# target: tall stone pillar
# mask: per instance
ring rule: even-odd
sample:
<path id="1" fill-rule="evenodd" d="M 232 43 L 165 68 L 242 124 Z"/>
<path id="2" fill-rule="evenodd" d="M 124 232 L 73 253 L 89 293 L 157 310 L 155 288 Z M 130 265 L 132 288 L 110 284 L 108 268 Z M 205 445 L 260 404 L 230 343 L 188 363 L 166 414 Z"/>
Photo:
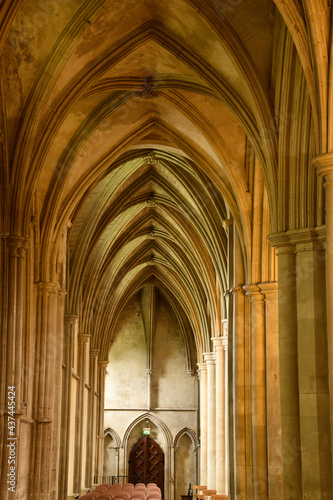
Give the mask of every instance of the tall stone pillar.
<path id="1" fill-rule="evenodd" d="M 204 357 L 207 367 L 207 483 L 208 489 L 216 489 L 216 384 L 215 353 L 204 353 Z"/>
<path id="2" fill-rule="evenodd" d="M 70 419 L 72 392 L 72 373 L 74 354 L 75 331 L 78 323 L 78 316 L 74 315 L 64 315 L 64 335 L 63 358 L 62 394 L 61 423 L 61 440 L 59 472 L 59 498 L 65 498 L 68 493 L 68 479 L 69 451 Z"/>
<path id="3" fill-rule="evenodd" d="M 89 334 L 80 333 L 78 336 L 78 372 L 79 380 L 77 397 L 76 402 L 77 402 L 76 409 L 76 427 L 75 452 L 74 475 L 74 491 L 80 493 L 82 488 L 84 487 L 84 482 L 82 478 L 83 442 L 84 400 L 85 382 L 86 360 L 87 345 L 90 338 Z"/>
<path id="4" fill-rule="evenodd" d="M 266 373 L 265 330 L 264 297 L 261 293 L 257 285 L 247 285 L 243 287 L 250 299 L 251 307 L 251 354 L 252 368 L 251 372 L 252 382 L 252 442 L 253 464 L 253 490 L 255 500 L 267 500 L 268 496 L 268 479 L 267 456 L 267 432 L 266 409 Z"/>
<path id="5" fill-rule="evenodd" d="M 23 383 L 24 372 L 23 367 L 23 354 L 24 322 L 26 298 L 26 261 L 27 239 L 15 236 L 2 236 L 4 266 L 0 284 L 3 303 L 2 314 L 2 337 L 1 345 L 2 358 L 1 367 L 1 407 L 1 472 L 1 496 L 4 500 L 13 494 L 8 491 L 9 457 L 11 449 L 7 444 L 15 441 L 15 452 L 16 480 L 15 489 L 16 493 L 20 493 L 20 471 L 18 470 L 19 454 L 26 451 L 20 448 L 17 440 L 20 433 L 20 418 L 25 414 Z"/>
<path id="6" fill-rule="evenodd" d="M 279 357 L 280 379 L 282 460 L 283 476 L 283 489 L 285 498 L 291 497 L 297 500 L 302 500 L 302 490 L 300 444 L 299 406 L 298 389 L 298 364 L 297 341 L 297 321 L 296 274 L 296 257 L 294 248 L 286 233 L 276 233 L 269 236 L 272 245 L 278 249 L 278 313 L 279 335 Z"/>
<path id="7" fill-rule="evenodd" d="M 227 341 L 227 337 L 214 337 L 212 339 L 216 355 L 216 486 L 217 494 L 227 494 L 226 469 L 226 421 L 225 417 L 226 413 L 225 403 L 226 397 L 225 362 Z"/>
<path id="8" fill-rule="evenodd" d="M 251 427 L 251 422 L 248 422 L 246 416 L 247 407 L 245 403 L 247 397 L 250 403 L 250 399 L 246 393 L 246 378 L 245 374 L 246 360 L 249 364 L 250 360 L 246 358 L 247 354 L 245 346 L 245 294 L 243 289 L 239 286 L 231 289 L 233 300 L 233 338 L 232 349 L 233 363 L 233 375 L 232 394 L 233 414 L 234 456 L 233 454 L 234 468 L 234 489 L 236 498 L 243 499 L 247 498 L 247 488 L 246 479 L 249 472 L 252 476 L 252 469 L 248 471 L 249 465 L 246 455 L 246 442 L 247 428 Z M 252 456 L 249 456 L 249 462 L 252 463 Z"/>
<path id="9" fill-rule="evenodd" d="M 88 416 L 89 414 L 87 437 L 87 450 L 86 473 L 86 484 L 87 488 L 91 488 L 93 483 L 93 478 L 96 473 L 94 469 L 94 458 L 96 455 L 96 428 L 97 412 L 96 397 L 97 387 L 98 359 L 99 349 L 90 349 L 89 379 L 90 387 L 88 406 Z"/>
<path id="10" fill-rule="evenodd" d="M 51 484 L 51 463 L 52 439 L 59 439 L 59 435 L 55 436 L 54 431 L 53 413 L 54 411 L 54 382 L 56 374 L 56 365 L 57 361 L 55 358 L 57 339 L 56 317 L 57 305 L 58 285 L 54 283 L 38 283 L 37 318 L 36 346 L 35 351 L 35 389 L 34 412 L 35 422 L 34 445 L 34 463 L 32 469 L 31 486 L 29 492 L 29 498 L 35 500 L 45 500 L 45 498 L 50 498 Z"/>
<path id="11" fill-rule="evenodd" d="M 323 244 L 325 236 L 323 228 L 312 229 L 306 228 L 295 231 L 289 231 L 289 236 L 296 249 L 297 332 L 299 397 L 302 471 L 302 488 L 303 498 L 329 498 L 332 493 L 332 477 L 331 473 L 332 461 L 330 441 L 329 391 L 328 382 L 329 377 L 328 366 L 325 296 L 325 254 Z"/>
<path id="12" fill-rule="evenodd" d="M 267 403 L 267 431 L 268 465 L 269 497 L 275 500 L 283 500 L 282 461 L 281 420 L 280 387 L 279 352 L 278 310 L 278 286 L 277 282 L 268 282 L 258 284 L 261 291 L 264 295 L 265 311 L 266 347 L 266 367 Z"/>
<path id="13" fill-rule="evenodd" d="M 52 425 L 53 429 L 53 433 L 51 455 L 51 487 L 50 500 L 57 500 L 60 496 L 59 489 L 60 467 L 60 454 L 62 443 L 62 436 L 61 432 L 62 428 L 62 420 L 61 416 L 62 408 L 62 385 L 63 363 L 64 339 L 64 299 L 66 294 L 66 290 L 59 287 L 57 297 L 57 318 L 56 331 L 55 356 L 55 367 L 53 383 L 54 387 L 54 400 L 53 421 Z"/>
<path id="14" fill-rule="evenodd" d="M 200 484 L 207 485 L 207 368 L 206 363 L 198 363 L 198 369 L 200 385 L 199 389 L 200 393 L 200 480 Z"/>
<path id="15" fill-rule="evenodd" d="M 103 475 L 104 457 L 104 414 L 105 392 L 105 385 L 106 369 L 109 361 L 102 360 L 98 360 L 99 376 L 99 397 L 98 420 L 98 438 L 97 461 L 97 476 L 101 479 Z"/>
<path id="16" fill-rule="evenodd" d="M 313 161 L 313 163 L 319 175 L 325 178 L 326 210 L 326 248 L 325 252 L 326 274 L 326 298 L 328 350 L 329 382 L 329 397 L 330 419 L 331 450 L 333 454 L 333 152 L 317 156 Z M 333 468 L 332 470 L 332 478 L 333 476 Z"/>

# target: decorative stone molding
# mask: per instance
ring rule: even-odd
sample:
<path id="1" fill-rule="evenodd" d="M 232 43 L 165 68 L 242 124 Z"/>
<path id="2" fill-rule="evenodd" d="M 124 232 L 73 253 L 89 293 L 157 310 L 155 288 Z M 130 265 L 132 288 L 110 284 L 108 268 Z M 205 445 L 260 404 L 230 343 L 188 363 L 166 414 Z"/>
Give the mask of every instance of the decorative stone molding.
<path id="1" fill-rule="evenodd" d="M 311 249 L 320 249 L 324 248 L 324 243 L 326 239 L 326 228 L 325 225 L 311 228 L 304 228 L 271 234 L 267 237 L 271 242 L 272 246 L 278 249 L 277 255 L 288 254 L 300 251 L 303 245 L 303 251 L 307 251 Z M 318 248 L 315 248 L 316 244 Z"/>
<path id="2" fill-rule="evenodd" d="M 88 342 L 90 338 L 90 334 L 80 333 L 78 335 L 78 340 L 79 344 L 85 346 Z"/>
<path id="3" fill-rule="evenodd" d="M 155 90 L 154 89 L 153 76 L 149 76 L 145 78 L 145 82 L 143 86 L 142 85 L 142 90 L 138 92 L 139 97 L 145 99 L 153 99 L 158 97 L 159 96 L 159 92 Z"/>
<path id="4" fill-rule="evenodd" d="M 322 177 L 326 176 L 326 181 L 324 185 L 325 187 L 329 184 L 333 184 L 333 153 L 331 152 L 329 153 L 325 153 L 317 156 L 312 160 L 312 164 L 316 170 L 318 174 Z"/>
<path id="5" fill-rule="evenodd" d="M 150 164 L 157 164 L 158 161 L 154 152 L 151 152 L 146 155 L 144 159 L 144 162 Z"/>
<path id="6" fill-rule="evenodd" d="M 146 201 L 146 205 L 150 207 L 154 207 L 158 205 L 156 204 L 158 204 L 154 198 L 150 198 Z"/>
<path id="7" fill-rule="evenodd" d="M 266 301 L 277 301 L 278 299 L 278 283 L 276 282 L 268 282 L 264 283 L 259 283 L 258 286 L 265 298 L 263 299 Z"/>
<path id="8" fill-rule="evenodd" d="M 258 285 L 254 284 L 250 285 L 244 285 L 242 288 L 244 289 L 246 296 L 248 296 L 250 299 L 251 304 L 252 302 L 263 301 L 264 299 L 264 297 Z"/>
<path id="9" fill-rule="evenodd" d="M 213 352 L 209 353 L 204 353 L 203 355 L 207 366 L 208 365 L 214 365 L 216 364 L 215 353 Z"/>

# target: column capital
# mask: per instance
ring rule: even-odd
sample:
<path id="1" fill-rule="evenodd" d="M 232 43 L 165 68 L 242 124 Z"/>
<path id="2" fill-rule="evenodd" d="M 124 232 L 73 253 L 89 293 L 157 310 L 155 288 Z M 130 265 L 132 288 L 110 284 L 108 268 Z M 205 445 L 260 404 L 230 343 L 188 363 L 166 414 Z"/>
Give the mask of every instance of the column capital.
<path id="1" fill-rule="evenodd" d="M 41 291 L 43 293 L 48 293 L 57 294 L 59 290 L 59 285 L 58 283 L 48 282 L 42 282 L 40 281 L 35 283 L 37 284 L 39 291 Z"/>
<path id="2" fill-rule="evenodd" d="M 278 283 L 276 282 L 268 282 L 264 283 L 259 283 L 258 286 L 265 297 L 265 301 L 270 300 L 277 300 L 278 298 Z"/>
<path id="3" fill-rule="evenodd" d="M 285 231 L 283 232 L 279 232 L 270 234 L 267 238 L 271 243 L 273 247 L 278 249 L 278 255 L 284 254 L 287 253 L 294 253 L 294 249 L 287 232 Z"/>
<path id="4" fill-rule="evenodd" d="M 91 336 L 90 334 L 83 333 L 79 333 L 78 336 L 78 341 L 80 345 L 85 346 L 88 342 Z"/>
<path id="5" fill-rule="evenodd" d="M 97 358 L 100 351 L 99 349 L 91 348 L 90 349 L 90 355 L 95 358 Z"/>
<path id="6" fill-rule="evenodd" d="M 215 357 L 215 353 L 213 352 L 209 352 L 211 353 L 203 353 L 204 358 L 207 366 L 211 365 L 215 365 L 216 362 Z"/>
<path id="7" fill-rule="evenodd" d="M 250 302 L 256 302 L 263 301 L 264 299 L 264 297 L 258 285 L 254 284 L 250 284 L 252 285 L 244 285 L 243 288 L 245 290 L 246 296 L 250 297 Z"/>
<path id="8" fill-rule="evenodd" d="M 216 350 L 217 351 L 223 350 L 224 351 L 227 345 L 227 338 L 226 336 L 224 336 L 219 337 L 214 337 L 211 339 L 213 342 L 214 347 Z"/>
<path id="9" fill-rule="evenodd" d="M 191 377 L 192 376 L 196 374 L 196 370 L 191 369 L 187 369 L 186 371 L 187 375 Z"/>
<path id="10" fill-rule="evenodd" d="M 230 290 L 231 293 L 234 294 L 238 293 L 243 294 L 244 294 L 244 291 L 242 286 L 235 286 L 237 287 L 232 287 Z"/>
<path id="11" fill-rule="evenodd" d="M 79 319 L 79 316 L 77 315 L 69 314 L 65 314 L 64 317 L 64 322 L 67 323 L 77 323 Z"/>
<path id="12" fill-rule="evenodd" d="M 200 362 L 202 363 L 197 363 L 198 368 L 199 372 L 199 377 L 202 372 L 207 372 L 207 366 L 205 362 Z"/>
<path id="13" fill-rule="evenodd" d="M 313 250 L 323 250 L 323 242 L 325 238 L 325 231 L 324 233 L 321 227 L 320 233 L 317 228 L 301 228 L 303 229 L 292 230 L 288 231 L 288 235 L 292 244 L 295 245 L 296 252 L 308 251 Z"/>
<path id="14" fill-rule="evenodd" d="M 106 369 L 109 363 L 109 361 L 107 360 L 98 360 L 98 365 L 101 370 Z"/>
<path id="15" fill-rule="evenodd" d="M 333 152 L 328 152 L 330 153 L 325 153 L 317 156 L 312 160 L 312 164 L 315 168 L 317 172 L 321 177 L 325 176 L 326 177 L 326 181 L 325 186 L 333 183 Z"/>
<path id="16" fill-rule="evenodd" d="M 145 372 L 147 376 L 151 376 L 153 374 L 154 370 L 152 369 L 145 369 Z"/>
<path id="17" fill-rule="evenodd" d="M 25 250 L 28 248 L 30 239 L 21 236 L 11 235 L 3 235 L 0 237 L 6 241 L 9 247 L 16 248 L 16 249 L 21 248 Z"/>

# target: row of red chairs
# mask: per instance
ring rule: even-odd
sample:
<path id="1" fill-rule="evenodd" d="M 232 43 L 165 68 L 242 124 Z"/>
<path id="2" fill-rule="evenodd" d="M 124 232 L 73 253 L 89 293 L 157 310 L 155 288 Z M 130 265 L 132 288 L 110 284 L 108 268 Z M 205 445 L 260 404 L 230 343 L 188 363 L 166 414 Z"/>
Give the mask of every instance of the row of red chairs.
<path id="1" fill-rule="evenodd" d="M 108 483 L 104 483 L 96 488 L 96 489 L 82 496 L 80 500 L 96 500 L 94 499 L 103 500 L 161 500 L 161 489 L 154 483 L 149 483 L 146 487 L 144 483 L 138 483 L 134 486 L 131 482 L 124 485 L 116 484 L 111 485 Z"/>

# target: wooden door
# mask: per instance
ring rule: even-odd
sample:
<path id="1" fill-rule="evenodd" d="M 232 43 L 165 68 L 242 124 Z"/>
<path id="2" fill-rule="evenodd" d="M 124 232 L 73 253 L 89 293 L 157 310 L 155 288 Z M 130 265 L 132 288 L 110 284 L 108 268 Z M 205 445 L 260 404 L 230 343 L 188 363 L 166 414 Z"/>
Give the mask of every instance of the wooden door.
<path id="1" fill-rule="evenodd" d="M 139 482 L 150 483 L 148 482 L 156 483 L 161 490 L 162 496 L 163 499 L 164 487 L 164 454 L 161 448 L 154 440 L 147 436 L 144 436 L 134 445 L 130 454 L 129 463 L 129 476 L 136 476 L 129 478 L 129 482 L 133 482 L 133 484 Z"/>

